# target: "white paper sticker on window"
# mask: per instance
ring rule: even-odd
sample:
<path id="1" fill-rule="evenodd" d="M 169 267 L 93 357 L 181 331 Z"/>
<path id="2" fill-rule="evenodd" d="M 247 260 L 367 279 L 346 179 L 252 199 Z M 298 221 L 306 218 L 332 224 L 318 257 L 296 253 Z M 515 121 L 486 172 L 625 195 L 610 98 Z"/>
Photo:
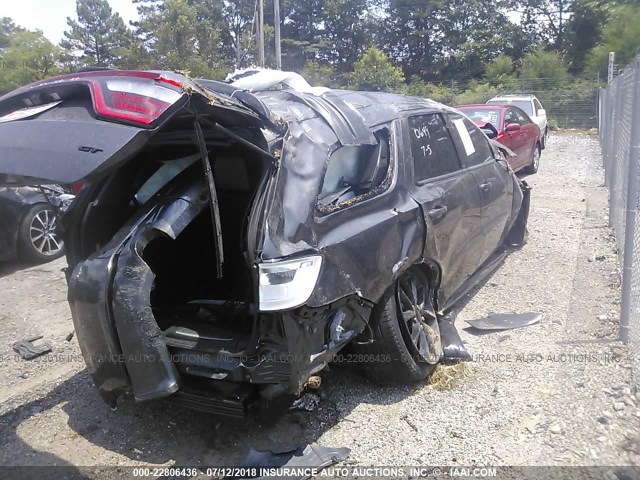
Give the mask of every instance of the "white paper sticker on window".
<path id="1" fill-rule="evenodd" d="M 475 153 L 475 148 L 472 141 L 470 136 L 467 130 L 463 119 L 454 119 L 453 122 L 456 128 L 461 139 L 467 156 L 469 156 Z"/>

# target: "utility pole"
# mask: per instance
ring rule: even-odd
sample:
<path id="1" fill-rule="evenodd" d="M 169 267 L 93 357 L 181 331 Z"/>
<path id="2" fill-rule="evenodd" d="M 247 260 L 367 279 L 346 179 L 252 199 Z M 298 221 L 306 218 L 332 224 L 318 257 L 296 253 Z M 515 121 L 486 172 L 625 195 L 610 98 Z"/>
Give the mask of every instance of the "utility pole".
<path id="1" fill-rule="evenodd" d="M 275 37 L 275 45 L 276 65 L 276 69 L 281 70 L 282 69 L 281 46 L 280 20 L 280 9 L 279 0 L 274 0 L 274 15 Z"/>
<path id="2" fill-rule="evenodd" d="M 614 76 L 615 58 L 615 52 L 609 52 L 608 63 L 608 69 L 607 84 L 611 84 L 613 80 Z"/>
<path id="3" fill-rule="evenodd" d="M 265 54 L 264 21 L 264 0 L 259 0 L 258 25 L 258 58 L 259 66 L 265 68 Z"/>

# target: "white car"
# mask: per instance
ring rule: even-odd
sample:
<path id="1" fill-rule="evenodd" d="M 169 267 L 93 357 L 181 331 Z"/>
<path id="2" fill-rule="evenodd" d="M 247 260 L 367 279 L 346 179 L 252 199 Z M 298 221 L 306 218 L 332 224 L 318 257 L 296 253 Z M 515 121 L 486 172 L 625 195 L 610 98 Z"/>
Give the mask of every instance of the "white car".
<path id="1" fill-rule="evenodd" d="M 548 131 L 546 110 L 542 107 L 540 102 L 534 95 L 526 94 L 504 95 L 495 97 L 486 102 L 487 104 L 506 105 L 514 105 L 525 111 L 532 121 L 536 123 L 540 129 L 541 139 L 541 148 L 544 149 L 546 145 Z"/>

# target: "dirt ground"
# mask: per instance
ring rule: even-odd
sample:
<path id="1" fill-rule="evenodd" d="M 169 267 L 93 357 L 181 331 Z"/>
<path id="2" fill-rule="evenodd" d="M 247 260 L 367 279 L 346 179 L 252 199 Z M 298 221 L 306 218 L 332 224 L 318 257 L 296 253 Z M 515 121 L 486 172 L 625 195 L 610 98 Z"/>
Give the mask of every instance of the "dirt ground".
<path id="1" fill-rule="evenodd" d="M 616 340 L 619 305 L 619 272 L 614 239 L 607 220 L 608 206 L 596 137 L 583 134 L 553 135 L 542 157 L 539 173 L 526 179 L 533 186 L 528 245 L 509 256 L 503 266 L 483 285 L 466 298 L 456 324 L 474 360 L 460 372 L 444 371 L 455 377 L 452 382 L 400 387 L 380 387 L 365 380 L 356 365 L 342 364 L 322 373 L 321 402 L 314 412 L 291 412 L 271 427 L 250 422 L 231 423 L 219 418 L 185 410 L 163 401 L 139 404 L 125 398 L 114 412 L 101 401 L 85 369 L 76 340 L 64 340 L 73 329 L 66 297 L 63 260 L 31 268 L 18 264 L 0 265 L 0 465 L 67 465 L 71 466 L 144 465 L 237 465 L 250 447 L 258 449 L 285 448 L 309 441 L 328 447 L 350 447 L 350 461 L 363 465 L 640 465 L 640 396 L 631 391 L 631 363 L 625 348 Z M 529 312 L 543 312 L 541 323 L 516 330 L 478 335 L 466 329 L 465 320 L 483 317 L 490 312 Z M 52 354 L 33 361 L 22 360 L 13 353 L 11 343 L 38 333 L 53 346 Z"/>

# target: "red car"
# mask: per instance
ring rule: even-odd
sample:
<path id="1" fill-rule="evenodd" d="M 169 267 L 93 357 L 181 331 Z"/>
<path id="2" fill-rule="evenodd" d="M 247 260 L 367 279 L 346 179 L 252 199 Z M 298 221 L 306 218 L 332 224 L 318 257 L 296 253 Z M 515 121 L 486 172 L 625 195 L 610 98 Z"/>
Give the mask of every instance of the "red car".
<path id="1" fill-rule="evenodd" d="M 516 153 L 516 157 L 509 157 L 508 161 L 514 171 L 522 170 L 527 173 L 532 174 L 537 172 L 541 153 L 540 129 L 522 109 L 512 105 L 495 105 L 479 104 L 477 105 L 463 105 L 455 107 L 462 112 L 486 133 L 488 137 L 496 140 Z"/>

